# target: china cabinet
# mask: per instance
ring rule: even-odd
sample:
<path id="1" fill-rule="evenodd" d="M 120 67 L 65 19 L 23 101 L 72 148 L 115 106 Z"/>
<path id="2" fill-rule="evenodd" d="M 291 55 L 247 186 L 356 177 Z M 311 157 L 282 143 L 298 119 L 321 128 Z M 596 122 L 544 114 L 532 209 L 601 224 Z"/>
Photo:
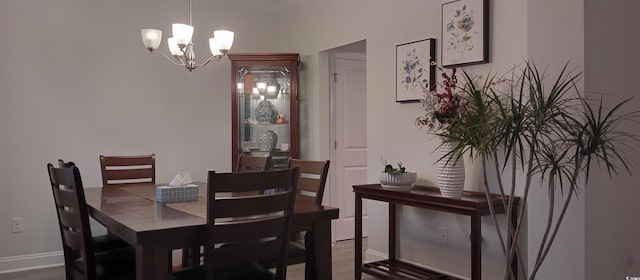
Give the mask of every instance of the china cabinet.
<path id="1" fill-rule="evenodd" d="M 298 157 L 298 105 L 297 96 L 299 55 L 291 52 L 286 54 L 228 54 L 232 67 L 231 82 L 232 102 L 232 167 L 236 167 L 239 155 L 256 156 L 271 156 L 273 169 L 286 168 L 288 159 Z"/>

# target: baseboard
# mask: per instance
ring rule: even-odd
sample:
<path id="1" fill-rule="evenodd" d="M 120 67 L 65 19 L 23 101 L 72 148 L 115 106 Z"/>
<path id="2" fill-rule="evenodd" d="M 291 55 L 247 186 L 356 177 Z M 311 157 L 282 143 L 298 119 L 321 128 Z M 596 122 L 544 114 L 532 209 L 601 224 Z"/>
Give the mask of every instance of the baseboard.
<path id="1" fill-rule="evenodd" d="M 389 257 L 387 253 L 385 253 L 381 252 L 369 249 L 368 248 L 365 252 L 365 262 L 373 262 L 382 260 L 390 258 Z"/>
<path id="2" fill-rule="evenodd" d="M 55 252 L 51 252 L 16 256 L 4 257 L 0 258 L 0 274 L 36 269 L 43 268 L 51 267 L 60 266 L 64 265 L 64 256 L 63 251 L 57 251 Z"/>

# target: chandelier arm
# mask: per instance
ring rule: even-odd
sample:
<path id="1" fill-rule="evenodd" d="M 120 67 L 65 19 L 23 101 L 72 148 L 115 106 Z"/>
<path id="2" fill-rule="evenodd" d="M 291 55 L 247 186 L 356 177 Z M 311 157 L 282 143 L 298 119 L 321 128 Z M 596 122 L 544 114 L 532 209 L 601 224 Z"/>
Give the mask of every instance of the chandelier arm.
<path id="1" fill-rule="evenodd" d="M 198 67 L 204 66 L 210 62 L 214 60 L 219 61 L 222 57 L 224 55 L 216 55 L 209 57 L 206 61 L 201 64 L 197 64 L 195 65 L 196 69 Z"/>
<path id="2" fill-rule="evenodd" d="M 161 52 L 152 51 L 149 53 L 155 55 L 159 54 L 160 55 L 170 62 L 175 65 L 182 66 L 186 65 L 182 59 L 183 58 L 178 58 L 174 57 L 174 59 L 172 59 L 163 53 Z M 175 61 L 177 60 L 178 62 Z"/>

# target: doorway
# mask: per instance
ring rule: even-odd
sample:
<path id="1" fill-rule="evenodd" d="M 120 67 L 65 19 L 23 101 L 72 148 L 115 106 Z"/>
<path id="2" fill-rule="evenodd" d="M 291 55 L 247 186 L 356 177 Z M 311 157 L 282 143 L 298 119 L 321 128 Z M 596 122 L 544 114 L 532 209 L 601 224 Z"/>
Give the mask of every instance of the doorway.
<path id="1" fill-rule="evenodd" d="M 330 150 L 331 169 L 330 174 L 330 205 L 340 208 L 340 216 L 338 220 L 333 221 L 334 235 L 332 240 L 337 241 L 354 238 L 355 206 L 352 185 L 367 183 L 367 147 L 366 100 L 367 96 L 366 85 L 366 40 L 355 43 L 336 48 L 329 51 L 330 86 L 330 142 L 332 146 Z M 363 207 L 363 235 L 367 237 L 367 216 L 366 205 Z"/>

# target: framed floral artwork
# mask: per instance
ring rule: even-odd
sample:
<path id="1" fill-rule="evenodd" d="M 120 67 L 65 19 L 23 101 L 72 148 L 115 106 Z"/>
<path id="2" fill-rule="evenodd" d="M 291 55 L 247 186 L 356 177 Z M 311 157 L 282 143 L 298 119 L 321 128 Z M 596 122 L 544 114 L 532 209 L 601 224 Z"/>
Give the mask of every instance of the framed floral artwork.
<path id="1" fill-rule="evenodd" d="M 488 5 L 489 0 L 455 0 L 442 4 L 442 21 L 441 30 L 442 50 L 441 65 L 444 67 L 451 67 L 484 63 L 488 62 L 489 51 L 488 28 L 489 24 Z"/>
<path id="2" fill-rule="evenodd" d="M 435 39 L 425 39 L 417 41 L 401 44 L 396 46 L 396 102 L 419 102 L 425 91 L 435 90 Z"/>

